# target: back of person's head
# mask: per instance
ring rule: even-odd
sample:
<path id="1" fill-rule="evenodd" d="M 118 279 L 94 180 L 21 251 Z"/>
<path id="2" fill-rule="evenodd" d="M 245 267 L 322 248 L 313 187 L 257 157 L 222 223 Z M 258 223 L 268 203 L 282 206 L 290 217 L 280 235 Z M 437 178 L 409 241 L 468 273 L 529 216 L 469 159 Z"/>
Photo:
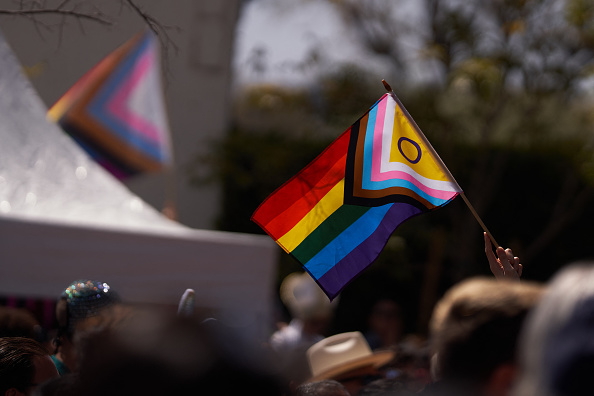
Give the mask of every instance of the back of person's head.
<path id="1" fill-rule="evenodd" d="M 82 279 L 74 281 L 63 290 L 56 305 L 56 316 L 59 328 L 59 335 L 71 338 L 77 325 L 80 321 L 97 315 L 104 309 L 120 302 L 120 297 L 106 282 L 94 280 Z"/>
<path id="2" fill-rule="evenodd" d="M 128 316 L 114 325 L 89 335 L 82 347 L 82 357 L 79 368 L 80 384 L 87 396 L 141 394 L 145 396 L 169 394 L 192 394 L 227 395 L 252 392 L 261 395 L 282 395 L 281 384 L 263 360 L 264 356 L 258 345 L 252 344 L 236 334 L 235 330 L 222 324 L 216 320 L 202 321 L 198 319 L 136 308 Z"/>
<path id="3" fill-rule="evenodd" d="M 86 279 L 81 279 L 73 282 L 64 289 L 56 305 L 56 316 L 58 327 L 55 338 L 53 340 L 54 346 L 53 357 L 61 374 L 78 370 L 79 351 L 77 351 L 75 338 L 81 323 L 96 317 L 106 310 L 118 305 L 121 301 L 119 296 L 106 282 Z"/>
<path id="4" fill-rule="evenodd" d="M 308 383 L 304 383 L 296 387 L 293 393 L 293 396 L 351 396 L 346 387 L 339 382 L 335 380 L 327 379 Z"/>
<path id="5" fill-rule="evenodd" d="M 451 287 L 436 305 L 430 324 L 430 334 L 434 357 L 432 370 L 438 379 L 473 384 L 479 387 L 485 384 L 498 367 L 515 364 L 517 339 L 526 315 L 535 305 L 540 298 L 544 289 L 540 284 L 529 282 L 498 281 L 492 278 L 475 277 L 464 281 Z"/>
<path id="6" fill-rule="evenodd" d="M 5 395 L 8 390 L 12 388 L 23 394 L 27 393 L 31 387 L 39 384 L 35 383 L 36 371 L 40 366 L 37 361 L 45 360 L 46 365 L 49 364 L 53 366 L 46 349 L 38 342 L 32 339 L 24 337 L 4 337 L 0 339 L 0 395 Z M 45 375 L 39 380 L 46 380 Z M 57 375 L 57 370 L 55 373 L 50 373 Z"/>
<path id="7" fill-rule="evenodd" d="M 592 377 L 594 370 L 594 312 L 594 262 L 578 262 L 563 268 L 551 279 L 547 291 L 540 302 L 528 318 L 520 338 L 519 353 L 519 378 L 512 394 L 520 396 L 566 396 L 589 395 L 594 392 Z"/>

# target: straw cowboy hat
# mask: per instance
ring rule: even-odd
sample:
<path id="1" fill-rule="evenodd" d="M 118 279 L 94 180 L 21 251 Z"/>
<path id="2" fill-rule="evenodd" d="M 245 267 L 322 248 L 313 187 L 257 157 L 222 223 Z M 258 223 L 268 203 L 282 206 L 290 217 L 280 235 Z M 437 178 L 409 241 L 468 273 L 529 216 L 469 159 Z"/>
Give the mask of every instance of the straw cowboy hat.
<path id="1" fill-rule="evenodd" d="M 308 273 L 304 272 L 294 272 L 285 277 L 280 287 L 280 296 L 282 301 L 286 306 L 294 318 L 307 319 L 322 316 L 330 316 L 337 304 L 337 299 L 331 302 L 329 299 Z"/>
<path id="2" fill-rule="evenodd" d="M 372 352 L 362 333 L 358 331 L 337 334 L 326 338 L 311 346 L 307 351 L 307 358 L 311 369 L 312 377 L 305 382 L 313 382 L 325 379 L 336 379 L 352 371 L 368 367 L 377 369 L 383 366 L 395 357 L 395 352 L 389 350 Z"/>

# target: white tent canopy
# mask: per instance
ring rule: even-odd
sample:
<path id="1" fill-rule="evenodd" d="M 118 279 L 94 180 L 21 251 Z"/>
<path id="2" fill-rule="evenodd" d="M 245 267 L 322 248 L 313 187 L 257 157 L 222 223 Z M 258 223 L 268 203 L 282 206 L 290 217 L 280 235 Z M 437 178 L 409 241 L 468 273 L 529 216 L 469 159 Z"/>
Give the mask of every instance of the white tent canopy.
<path id="1" fill-rule="evenodd" d="M 62 290 L 73 280 L 85 278 L 106 281 L 128 302 L 175 305 L 188 287 L 196 291 L 196 306 L 210 309 L 240 326 L 248 326 L 260 335 L 264 334 L 271 320 L 277 247 L 271 239 L 264 236 L 191 229 L 168 219 L 131 192 L 96 163 L 55 124 L 46 119 L 46 108 L 28 80 L 22 75 L 21 66 L 0 33 L 0 190 L 0 295 L 27 296 L 45 298 L 57 298 Z"/>

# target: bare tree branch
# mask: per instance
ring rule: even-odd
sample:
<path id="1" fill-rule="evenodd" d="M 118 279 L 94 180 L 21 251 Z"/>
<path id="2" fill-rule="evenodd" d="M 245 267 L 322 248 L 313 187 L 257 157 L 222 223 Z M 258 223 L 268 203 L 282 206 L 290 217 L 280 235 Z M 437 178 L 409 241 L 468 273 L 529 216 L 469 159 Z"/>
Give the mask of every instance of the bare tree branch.
<path id="1" fill-rule="evenodd" d="M 163 65 L 164 74 L 167 81 L 170 75 L 168 58 L 169 60 L 169 48 L 172 47 L 177 55 L 179 49 L 172 38 L 168 35 L 168 30 L 173 29 L 180 29 L 176 27 L 168 26 L 163 24 L 151 15 L 146 12 L 133 0 L 121 0 L 126 4 L 136 13 L 155 34 L 158 37 L 161 44 L 162 54 L 164 60 Z"/>
<path id="2" fill-rule="evenodd" d="M 46 0 L 17 0 L 14 10 L 4 7 L 0 8 L 0 15 L 25 17 L 30 20 L 43 40 L 44 36 L 40 30 L 53 31 L 58 28 L 58 42 L 61 44 L 64 28 L 68 19 L 74 19 L 81 31 L 85 31 L 84 21 L 88 21 L 106 26 L 113 26 L 115 18 L 102 12 L 100 8 L 91 1 L 82 0 L 78 1 L 68 0 L 61 0 L 57 5 Z M 143 21 L 159 39 L 163 61 L 164 76 L 169 76 L 168 55 L 169 49 L 173 48 L 176 53 L 180 50 L 169 34 L 169 30 L 180 28 L 165 25 L 155 17 L 146 11 L 134 0 L 119 0 L 120 11 L 124 8 L 128 8 Z M 59 23 L 54 20 L 49 23 L 45 16 L 60 16 Z"/>
<path id="3" fill-rule="evenodd" d="M 101 13 L 93 14 L 84 12 L 80 12 L 74 9 L 53 8 L 51 9 L 20 9 L 16 10 L 0 9 L 0 15 L 15 15 L 24 16 L 47 15 L 62 15 L 93 21 L 108 26 L 113 24 L 109 19 L 106 19 Z M 65 2 L 61 4 L 67 3 Z"/>
<path id="4" fill-rule="evenodd" d="M 164 25 L 151 15 L 146 12 L 132 0 L 124 0 L 138 16 L 140 16 L 148 26 L 159 38 L 165 51 L 171 44 L 177 53 L 178 48 L 174 41 L 172 40 L 167 31 L 175 27 Z"/>

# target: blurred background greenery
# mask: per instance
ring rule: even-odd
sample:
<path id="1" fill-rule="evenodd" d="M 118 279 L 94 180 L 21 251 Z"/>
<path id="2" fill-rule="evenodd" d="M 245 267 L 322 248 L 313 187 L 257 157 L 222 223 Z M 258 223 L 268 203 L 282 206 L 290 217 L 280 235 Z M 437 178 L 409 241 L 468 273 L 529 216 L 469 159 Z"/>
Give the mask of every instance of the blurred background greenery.
<path id="1" fill-rule="evenodd" d="M 418 3 L 422 10 L 422 23 L 401 18 L 395 1 L 333 0 L 333 5 L 370 52 L 390 67 L 386 75 L 377 75 L 359 64 L 341 63 L 319 73 L 311 85 L 296 87 L 277 85 L 257 85 L 235 92 L 233 125 L 223 142 L 214 143 L 210 155 L 198 158 L 190 171 L 196 183 L 224 180 L 223 209 L 218 217 L 219 230 L 264 233 L 249 217 L 265 198 L 305 166 L 367 110 L 385 91 L 380 80 L 386 79 L 440 155 L 497 241 L 505 247 L 511 247 L 524 265 L 523 279 L 545 281 L 562 266 L 574 260 L 591 258 L 594 211 L 594 176 L 592 76 L 594 61 L 594 0 L 515 0 L 459 1 L 428 0 Z M 378 295 L 393 294 L 402 301 L 409 331 L 424 334 L 431 309 L 443 291 L 456 282 L 473 275 L 489 275 L 482 239 L 482 230 L 463 201 L 459 198 L 434 213 L 411 219 L 397 229 L 377 261 L 343 291 L 333 331 L 345 331 L 363 327 L 366 309 Z M 279 249 L 279 283 L 288 273 L 300 270 L 300 265 Z M 420 81 L 412 77 L 419 66 L 432 71 L 431 78 Z M 422 44 L 413 49 L 405 44 L 413 38 Z M 322 52 L 309 61 L 314 63 L 323 60 Z"/>

